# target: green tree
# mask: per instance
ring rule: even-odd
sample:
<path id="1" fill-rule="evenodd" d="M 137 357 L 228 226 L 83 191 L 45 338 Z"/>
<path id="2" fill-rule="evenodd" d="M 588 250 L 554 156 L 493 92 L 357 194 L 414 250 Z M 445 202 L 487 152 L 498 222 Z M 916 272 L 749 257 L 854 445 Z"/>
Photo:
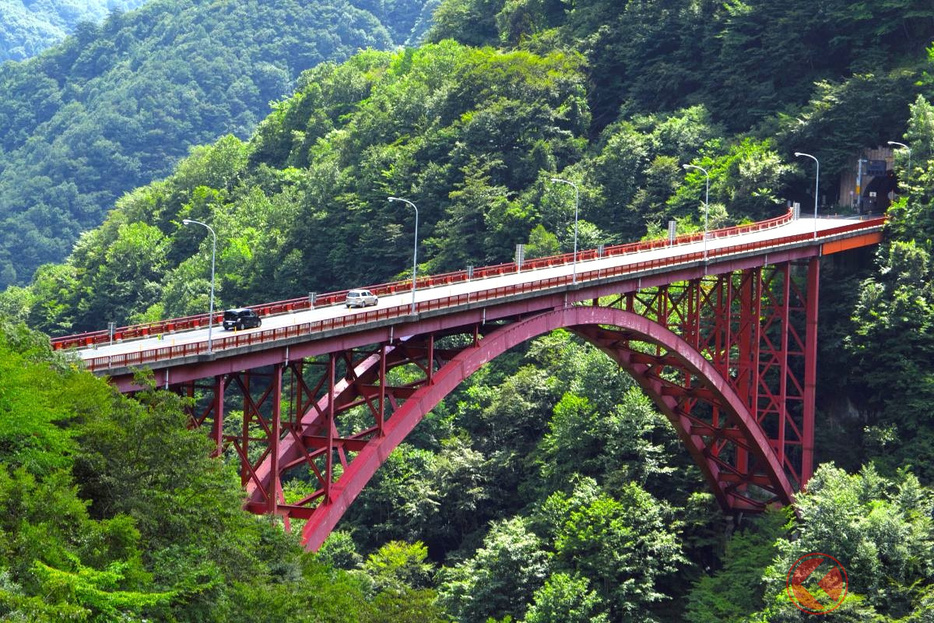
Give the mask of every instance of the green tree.
<path id="1" fill-rule="evenodd" d="M 529 235 L 528 242 L 525 248 L 525 258 L 531 259 L 550 256 L 559 254 L 560 249 L 558 239 L 553 233 L 549 232 L 540 224 L 533 228 Z"/>
<path id="2" fill-rule="evenodd" d="M 427 549 L 423 543 L 410 544 L 394 541 L 385 544 L 368 557 L 362 567 L 372 581 L 377 594 L 372 603 L 372 614 L 366 619 L 372 623 L 403 621 L 414 623 L 442 622 L 442 613 L 435 603 L 436 593 L 430 588 L 434 583 L 432 579 L 433 566 L 426 562 Z"/>
<path id="3" fill-rule="evenodd" d="M 501 11 L 496 14 L 496 23 L 500 39 L 504 44 L 515 45 L 524 39 L 533 35 L 545 27 L 547 18 L 544 0 L 506 0 Z"/>
<path id="4" fill-rule="evenodd" d="M 22 3 L 9 3 L 4 8 L 4 19 L 0 27 L 0 62 L 11 60 L 20 61 L 34 56 L 50 46 L 56 44 L 73 32 L 87 32 L 89 24 L 97 24 L 109 16 L 110 23 L 120 20 L 124 10 L 134 9 L 144 4 L 145 0 L 91 0 L 81 3 L 74 3 L 67 0 L 52 0 L 38 4 Z"/>
<path id="5" fill-rule="evenodd" d="M 438 41 L 449 38 L 453 38 L 467 45 L 479 45 L 490 44 L 498 40 L 498 31 L 495 18 L 503 9 L 506 0 L 443 0 L 433 14 L 433 24 L 428 33 L 429 40 Z"/>
<path id="6" fill-rule="evenodd" d="M 432 586 L 432 565 L 426 562 L 428 551 L 424 544 L 417 542 L 412 544 L 396 541 L 390 541 L 368 557 L 363 567 L 373 581 L 376 589 L 381 591 L 386 590 L 400 592 L 406 589 L 419 588 L 426 588 Z"/>
<path id="7" fill-rule="evenodd" d="M 487 162 L 472 161 L 463 168 L 464 180 L 449 195 L 451 202 L 447 209 L 446 217 L 437 224 L 434 239 L 425 242 L 436 247 L 435 260 L 430 264 L 434 272 L 447 272 L 469 266 L 480 266 L 490 263 L 490 259 L 502 255 L 502 249 L 489 248 L 490 213 L 496 209 L 497 204 L 507 203 L 509 191 L 505 186 L 491 186 L 491 171 L 504 166 L 501 161 Z M 452 240 L 459 240 L 457 245 L 448 244 Z"/>
<path id="8" fill-rule="evenodd" d="M 765 570 L 777 554 L 776 543 L 778 538 L 784 536 L 785 525 L 788 521 L 788 512 L 768 512 L 760 518 L 747 523 L 741 531 L 734 532 L 727 543 L 723 558 L 723 567 L 711 574 L 702 576 L 690 591 L 685 617 L 690 623 L 719 623 L 744 621 L 751 613 L 761 610 L 765 605 L 764 601 L 766 586 L 764 576 Z"/>
<path id="9" fill-rule="evenodd" d="M 672 573 L 685 561 L 677 536 L 678 523 L 672 521 L 670 510 L 634 483 L 624 487 L 617 498 L 600 491 L 593 480 L 581 479 L 571 495 L 557 493 L 552 495 L 544 505 L 543 516 L 554 522 L 555 567 L 587 578 L 606 604 L 611 619 L 622 621 L 649 621 L 652 606 L 666 597 L 658 591 L 657 582 L 664 576 Z"/>
<path id="10" fill-rule="evenodd" d="M 927 481 L 934 477 L 929 471 L 930 448 L 928 410 L 922 406 L 930 400 L 934 391 L 934 378 L 928 364 L 934 345 L 931 328 L 934 324 L 931 302 L 934 298 L 931 283 L 932 265 L 929 252 L 913 240 L 908 242 L 894 241 L 880 250 L 881 279 L 871 278 L 863 282 L 854 315 L 855 330 L 846 343 L 853 360 L 854 372 L 862 381 L 851 391 L 869 417 L 868 426 L 883 429 L 891 427 L 896 432 L 890 446 L 881 448 L 879 460 L 893 469 L 901 465 L 915 465 L 919 475 Z"/>
<path id="11" fill-rule="evenodd" d="M 665 446 L 654 441 L 660 429 L 668 426 L 653 409 L 645 396 L 634 388 L 620 397 L 620 404 L 615 406 L 610 413 L 602 412 L 587 398 L 568 393 L 557 404 L 549 424 L 549 431 L 542 440 L 540 447 L 543 475 L 554 489 L 570 481 L 576 476 L 587 476 L 597 478 L 613 487 L 624 487 L 630 482 L 645 483 L 650 480 L 656 484 L 674 469 L 665 464 L 669 457 Z"/>
<path id="12" fill-rule="evenodd" d="M 591 590 L 586 579 L 573 577 L 563 573 L 554 573 L 534 595 L 534 602 L 530 607 L 523 623 L 605 623 L 609 621 L 607 613 L 602 610 L 602 601 L 595 591 Z"/>
<path id="13" fill-rule="evenodd" d="M 80 498 L 71 472 L 81 448 L 74 429 L 86 420 L 112 413 L 114 390 L 50 351 L 46 338 L 0 318 L 0 415 L 0 560 L 0 617 L 50 621 L 63 612 L 79 621 L 140 615 L 175 599 L 172 591 L 157 590 L 142 562 L 139 531 L 130 517 L 118 514 L 97 522 L 88 515 L 88 503 Z"/>
<path id="14" fill-rule="evenodd" d="M 932 577 L 931 550 L 934 543 L 931 515 L 934 499 L 930 490 L 920 485 L 916 477 L 903 470 L 891 479 L 881 477 L 873 467 L 865 467 L 857 474 L 850 475 L 826 463 L 820 467 L 809 482 L 807 493 L 799 496 L 797 503 L 800 519 L 794 526 L 794 539 L 784 537 L 778 541 L 778 554 L 767 571 L 767 608 L 761 612 L 765 620 L 776 621 L 799 620 L 802 613 L 796 611 L 786 594 L 787 571 L 800 556 L 814 552 L 826 553 L 836 558 L 846 571 L 848 580 L 848 595 L 835 620 L 855 621 L 877 612 L 894 620 L 910 615 L 913 610 L 928 608 L 924 601 L 925 591 L 918 588 L 930 585 Z"/>
<path id="15" fill-rule="evenodd" d="M 530 531 L 523 518 L 517 517 L 493 524 L 482 545 L 473 556 L 461 564 L 445 571 L 443 584 L 439 587 L 439 598 L 459 621 L 478 621 L 493 617 L 513 616 L 517 619 L 523 615 L 536 590 L 543 585 L 549 571 L 549 557 L 538 537 Z"/>

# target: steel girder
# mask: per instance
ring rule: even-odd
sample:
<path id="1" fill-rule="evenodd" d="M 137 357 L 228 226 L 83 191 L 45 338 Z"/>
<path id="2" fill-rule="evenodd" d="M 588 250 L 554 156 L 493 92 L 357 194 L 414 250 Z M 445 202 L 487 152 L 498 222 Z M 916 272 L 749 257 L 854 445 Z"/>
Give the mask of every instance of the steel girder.
<path id="1" fill-rule="evenodd" d="M 813 471 L 814 393 L 816 374 L 816 341 L 819 262 L 816 257 L 797 262 L 787 262 L 714 275 L 627 294 L 618 304 L 623 308 L 649 317 L 683 337 L 691 347 L 704 355 L 728 382 L 768 436 L 773 450 L 797 489 L 807 482 Z M 745 473 L 746 449 L 736 448 L 735 461 L 739 470 Z M 715 412 L 712 417 L 716 427 L 719 415 Z"/>
<path id="2" fill-rule="evenodd" d="M 192 413 L 192 423 L 209 428 L 217 453 L 239 462 L 241 479 L 248 493 L 247 508 L 255 512 L 279 514 L 287 524 L 301 519 L 304 544 L 311 549 L 319 547 L 348 507 L 389 454 L 442 398 L 482 365 L 525 340 L 565 326 L 603 350 L 629 372 L 671 422 L 725 510 L 760 510 L 771 503 L 788 504 L 812 472 L 818 259 L 814 258 L 691 278 L 685 281 L 606 296 L 605 288 L 580 304 L 566 304 L 542 311 L 517 311 L 491 322 L 475 321 L 455 327 L 434 327 L 365 347 L 338 349 L 318 357 L 277 363 L 173 387 L 199 399 Z M 240 418 L 225 418 L 225 403 L 235 401 L 238 393 Z"/>

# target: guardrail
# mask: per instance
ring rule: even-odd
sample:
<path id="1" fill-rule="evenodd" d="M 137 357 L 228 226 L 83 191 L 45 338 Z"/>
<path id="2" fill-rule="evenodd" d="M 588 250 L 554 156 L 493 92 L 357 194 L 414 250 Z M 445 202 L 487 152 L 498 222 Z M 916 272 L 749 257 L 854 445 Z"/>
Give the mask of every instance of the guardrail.
<path id="1" fill-rule="evenodd" d="M 161 335 L 207 327 L 209 323 L 209 313 L 116 328 L 112 334 L 106 329 L 53 338 L 50 343 L 54 349 L 85 348 L 97 345 Z M 417 277 L 416 287 L 420 290 L 472 280 L 569 264 L 574 261 L 574 253 L 527 260 L 519 266 L 514 262 L 446 273 Z M 693 243 L 703 239 L 703 231 L 679 236 L 672 242 L 667 239 L 661 239 L 616 245 L 604 247 L 602 253 L 596 249 L 577 251 L 577 262 L 606 257 L 610 257 Z M 316 296 L 314 304 L 306 297 L 250 306 L 260 316 L 274 315 L 340 304 L 344 302 L 348 289 Z M 794 212 L 789 209 L 784 215 L 763 221 L 709 231 L 707 239 L 713 239 L 743 234 L 781 226 L 792 220 Z M 412 279 L 364 287 L 379 296 L 412 291 L 412 283 Z M 220 325 L 224 312 L 215 312 L 214 324 Z"/>
<path id="2" fill-rule="evenodd" d="M 250 345 L 275 341 L 356 325 L 405 316 L 412 313 L 410 304 L 402 304 L 334 318 L 213 339 L 213 352 Z M 564 275 L 556 277 L 491 288 L 471 293 L 448 296 L 416 303 L 416 313 L 429 311 L 525 293 L 546 290 L 571 284 L 573 275 Z M 159 361 L 207 353 L 206 341 L 153 349 L 131 353 L 86 359 L 86 367 L 93 371 L 142 365 Z M 576 276 L 578 283 L 660 268 L 673 267 L 703 260 L 704 252 L 697 252 L 671 257 L 650 259 L 620 266 L 583 271 Z M 813 240 L 815 234 L 808 232 L 774 239 L 757 241 L 708 250 L 708 259 Z M 886 219 L 879 218 L 868 221 L 859 221 L 823 231 L 819 237 L 826 238 L 861 229 L 872 229 L 882 225 Z"/>

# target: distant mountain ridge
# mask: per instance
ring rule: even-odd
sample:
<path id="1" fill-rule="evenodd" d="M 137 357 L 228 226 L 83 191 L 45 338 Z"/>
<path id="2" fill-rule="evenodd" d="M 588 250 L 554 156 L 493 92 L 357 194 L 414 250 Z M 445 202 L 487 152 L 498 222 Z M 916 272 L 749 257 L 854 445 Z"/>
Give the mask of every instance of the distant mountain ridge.
<path id="1" fill-rule="evenodd" d="M 424 24 L 426 0 L 310 0 L 243 0 L 222 2 L 205 0 L 154 0 L 131 12 L 113 12 L 99 27 L 86 21 L 62 43 L 27 61 L 0 65 L 0 288 L 28 281 L 39 264 L 64 260 L 80 233 L 101 223 L 119 195 L 167 175 L 192 146 L 210 143 L 229 133 L 246 139 L 259 121 L 270 112 L 269 102 L 287 98 L 301 72 L 329 60 L 342 61 L 362 48 L 390 49 L 411 38 L 417 22 Z"/>
<path id="2" fill-rule="evenodd" d="M 0 63 L 9 60 L 21 61 L 35 56 L 44 50 L 60 42 L 68 35 L 73 33 L 80 22 L 89 22 L 99 24 L 114 10 L 128 11 L 139 7 L 150 0 L 0 0 Z"/>

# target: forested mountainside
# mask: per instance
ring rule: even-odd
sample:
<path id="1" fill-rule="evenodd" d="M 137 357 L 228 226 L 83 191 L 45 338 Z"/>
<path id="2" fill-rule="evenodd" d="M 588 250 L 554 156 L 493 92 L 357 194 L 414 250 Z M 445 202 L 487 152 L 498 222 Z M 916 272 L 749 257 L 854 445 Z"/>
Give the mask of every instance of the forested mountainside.
<path id="1" fill-rule="evenodd" d="M 144 4 L 148 0 L 0 0 L 0 63 L 9 60 L 23 60 L 35 56 L 42 51 L 63 40 L 67 35 L 72 34 L 81 22 L 100 24 L 111 12 L 132 10 Z"/>
<path id="2" fill-rule="evenodd" d="M 934 618 L 934 329 L 934 40 L 934 8 L 923 2 L 615 2 L 596 0 L 442 0 L 426 45 L 394 52 L 369 51 L 309 70 L 248 138 L 232 134 L 196 148 L 164 178 L 122 196 L 102 226 L 84 234 L 65 264 L 43 266 L 28 287 L 9 287 L 0 297 L 0 372 L 0 614 L 47 621 L 66 611 L 77 621 L 120 616 L 167 620 L 454 621 L 461 623 L 806 621 L 786 595 L 787 571 L 802 554 L 833 551 L 848 571 L 848 596 L 827 620 L 901 622 Z M 203 311 L 208 307 L 210 244 L 203 230 L 181 226 L 183 217 L 210 222 L 218 234 L 218 306 L 248 304 L 385 281 L 410 270 L 414 214 L 388 195 L 404 196 L 419 205 L 420 274 L 508 260 L 520 241 L 532 256 L 571 250 L 575 207 L 567 189 L 547 181 L 556 174 L 579 185 L 581 247 L 653 235 L 672 217 L 687 231 L 702 219 L 705 177 L 682 170 L 690 162 L 710 171 L 711 225 L 780 214 L 789 196 L 813 202 L 814 169 L 793 156 L 801 150 L 821 159 L 821 188 L 833 189 L 853 158 L 892 139 L 910 147 L 895 157 L 899 186 L 884 243 L 873 258 L 823 264 L 818 393 L 818 471 L 794 507 L 756 518 L 724 518 L 667 422 L 605 355 L 563 332 L 543 336 L 490 363 L 433 410 L 379 471 L 319 554 L 307 555 L 267 520 L 238 512 L 235 477 L 207 454 L 198 432 L 183 430 L 180 398 L 152 390 L 129 402 L 49 351 L 44 338 L 16 321 L 52 334 Z M 821 201 L 821 211 L 847 212 L 831 190 Z M 52 546 L 36 547 L 39 531 Z"/>
<path id="3" fill-rule="evenodd" d="M 121 194 L 168 174 L 193 145 L 209 143 L 228 133 L 246 139 L 270 110 L 269 103 L 291 95 L 300 72 L 327 60 L 343 60 L 362 48 L 387 49 L 404 42 L 418 25 L 425 0 L 361 1 L 337 0 L 275 0 L 261 1 L 155 0 L 134 12 L 112 14 L 101 26 L 84 22 L 74 36 L 30 61 L 0 64 L 0 286 L 28 282 L 39 264 L 63 261 L 81 232 L 99 225 Z"/>

